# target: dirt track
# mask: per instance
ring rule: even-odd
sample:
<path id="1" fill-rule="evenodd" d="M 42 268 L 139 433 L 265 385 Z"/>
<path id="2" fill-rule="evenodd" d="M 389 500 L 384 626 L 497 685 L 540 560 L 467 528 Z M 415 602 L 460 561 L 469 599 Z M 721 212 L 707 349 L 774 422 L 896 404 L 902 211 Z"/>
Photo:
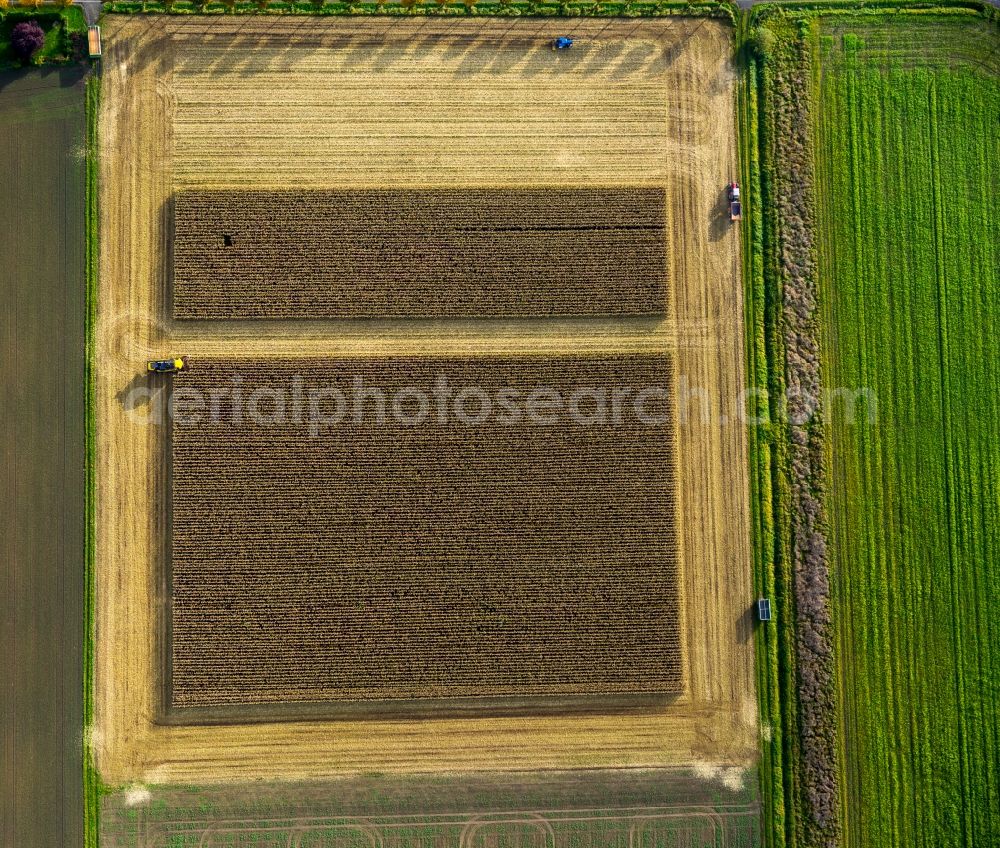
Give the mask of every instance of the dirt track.
<path id="1" fill-rule="evenodd" d="M 551 26 L 544 21 L 458 20 L 193 19 L 113 16 L 106 21 L 102 114 L 102 257 L 98 351 L 98 572 L 97 723 L 92 736 L 104 780 L 206 781 L 265 776 L 304 777 L 354 772 L 646 765 L 752 761 L 758 748 L 748 605 L 751 599 L 744 433 L 732 417 L 743 378 L 742 305 L 737 236 L 726 220 L 720 189 L 735 169 L 735 130 L 729 30 L 714 21 L 573 21 L 580 49 L 563 57 L 543 47 Z M 628 715 L 280 723 L 210 727 L 155 726 L 161 645 L 156 639 L 167 523 L 164 428 L 138 423 L 156 403 L 127 393 L 147 386 L 139 374 L 146 355 L 182 352 L 191 357 L 249 355 L 323 356 L 571 353 L 666 351 L 678 361 L 681 542 L 686 604 L 687 693 L 668 709 Z M 173 188 L 449 185 L 615 185 L 666 185 L 675 316 L 666 321 L 379 322 L 173 323 L 167 317 L 168 199 Z M 710 424 L 698 412 L 703 396 L 713 411 Z"/>

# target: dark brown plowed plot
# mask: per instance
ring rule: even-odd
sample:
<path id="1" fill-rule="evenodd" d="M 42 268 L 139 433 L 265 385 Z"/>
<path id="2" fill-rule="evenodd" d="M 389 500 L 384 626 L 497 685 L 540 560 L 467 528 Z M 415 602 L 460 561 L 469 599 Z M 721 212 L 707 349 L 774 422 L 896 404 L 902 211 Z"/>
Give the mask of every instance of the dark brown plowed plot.
<path id="1" fill-rule="evenodd" d="M 172 707 L 319 701 L 675 692 L 681 687 L 681 668 L 670 362 L 663 356 L 500 361 L 403 359 L 358 360 L 198 361 L 174 382 L 172 510 Z"/>
<path id="2" fill-rule="evenodd" d="M 311 191 L 183 191 L 174 197 L 174 242 L 173 315 L 180 319 L 233 319 L 606 316 L 663 314 L 667 309 L 665 195 L 660 189 L 553 188 Z"/>

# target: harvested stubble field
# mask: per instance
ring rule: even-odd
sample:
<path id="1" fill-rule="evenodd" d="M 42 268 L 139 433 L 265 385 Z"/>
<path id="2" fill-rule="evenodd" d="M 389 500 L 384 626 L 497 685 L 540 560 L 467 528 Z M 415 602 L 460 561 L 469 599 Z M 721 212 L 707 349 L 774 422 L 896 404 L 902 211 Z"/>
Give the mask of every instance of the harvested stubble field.
<path id="1" fill-rule="evenodd" d="M 263 777 L 323 777 L 355 772 L 588 767 L 750 762 L 758 749 L 748 604 L 750 582 L 744 430 L 735 417 L 744 373 L 738 239 L 728 223 L 721 185 L 736 170 L 730 28 L 710 20 L 572 21 L 578 42 L 569 58 L 547 49 L 552 22 L 540 20 L 198 18 L 106 17 L 101 109 L 101 260 L 97 349 L 97 572 L 96 724 L 91 737 L 105 781 L 200 782 Z M 528 715 L 435 719 L 429 736 L 427 720 L 324 720 L 206 727 L 158 724 L 164 645 L 153 638 L 166 614 L 169 449 L 165 427 L 137 423 L 154 417 L 164 388 L 139 376 L 147 355 L 186 353 L 193 361 L 239 357 L 504 357 L 655 353 L 673 356 L 678 383 L 700 390 L 691 397 L 678 388 L 677 501 L 682 606 L 684 691 L 666 707 L 622 714 Z M 175 321 L 169 313 L 170 197 L 185 189 L 274 189 L 556 187 L 650 186 L 666 191 L 668 310 L 663 318 L 397 321 Z M 129 397 L 136 388 L 152 388 L 151 399 Z"/>
<path id="2" fill-rule="evenodd" d="M 172 299 L 175 319 L 514 317 L 660 315 L 667 311 L 665 190 L 652 188 L 545 188 L 537 189 L 355 189 L 332 191 L 186 191 L 175 194 Z"/>
<path id="3" fill-rule="evenodd" d="M 270 17 L 261 23 L 247 19 L 163 23 L 171 30 L 173 82 L 158 89 L 173 110 L 174 186 L 196 188 L 378 187 L 663 185 L 692 165 L 695 178 L 711 163 L 702 146 L 732 123 L 726 88 L 732 85 L 729 30 L 714 20 L 662 21 L 578 20 L 567 23 L 578 37 L 573 51 L 551 51 L 551 20 L 408 20 L 377 18 L 339 25 Z"/>
<path id="4" fill-rule="evenodd" d="M 176 707 L 304 701 L 679 692 L 682 681 L 673 454 L 672 367 L 667 356 L 503 360 L 199 360 L 176 390 L 200 399 L 237 385 L 243 397 L 266 399 L 267 412 L 252 416 L 230 395 L 218 405 L 218 414 L 176 418 L 172 429 L 171 702 Z M 293 384 L 308 402 L 309 415 L 293 415 L 286 402 Z M 625 387 L 645 400 L 609 409 L 611 394 Z M 493 406 L 502 393 L 510 408 Z"/>

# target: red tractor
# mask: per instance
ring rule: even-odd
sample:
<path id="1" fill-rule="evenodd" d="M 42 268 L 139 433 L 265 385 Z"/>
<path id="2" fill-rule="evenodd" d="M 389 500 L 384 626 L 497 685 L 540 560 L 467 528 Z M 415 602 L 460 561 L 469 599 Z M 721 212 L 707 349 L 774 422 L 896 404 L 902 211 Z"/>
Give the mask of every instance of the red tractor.
<path id="1" fill-rule="evenodd" d="M 741 220 L 742 215 L 742 211 L 740 195 L 740 188 L 738 182 L 733 181 L 729 185 L 727 191 L 730 210 L 730 220 L 733 222 Z"/>

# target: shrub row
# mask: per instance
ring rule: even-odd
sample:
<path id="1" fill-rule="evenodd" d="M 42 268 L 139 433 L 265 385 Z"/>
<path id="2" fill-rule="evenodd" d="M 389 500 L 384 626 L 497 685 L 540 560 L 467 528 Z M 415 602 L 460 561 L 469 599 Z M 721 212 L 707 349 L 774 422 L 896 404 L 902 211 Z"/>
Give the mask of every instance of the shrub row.
<path id="1" fill-rule="evenodd" d="M 166 14 L 281 14 L 330 16 L 361 15 L 531 16 L 544 17 L 657 17 L 673 15 L 716 17 L 735 20 L 734 6 L 716 1 L 690 3 L 667 0 L 649 0 L 597 2 L 571 2 L 553 3 L 540 0 L 507 0 L 503 2 L 454 2 L 450 0 L 429 3 L 394 0 L 390 2 L 288 2 L 284 0 L 256 0 L 252 2 L 196 2 L 192 0 L 179 0 L 172 2 L 161 0 L 119 0 L 103 4 L 105 12 L 124 14 L 159 13 Z"/>
<path id="2" fill-rule="evenodd" d="M 817 262 L 815 236 L 810 80 L 812 71 L 805 23 L 799 33 L 782 17 L 776 23 L 777 36 L 766 27 L 753 43 L 764 60 L 765 126 L 770 201 L 774 207 L 768 261 L 779 301 L 775 319 L 783 361 L 776 365 L 783 369 L 783 391 L 787 402 L 782 469 L 787 495 L 785 529 L 795 616 L 793 642 L 798 740 L 793 762 L 801 809 L 801 843 L 829 848 L 839 843 L 839 828 L 834 667 L 824 501 L 825 476 L 823 421 L 810 411 L 819 409 L 822 389 L 819 339 Z"/>

